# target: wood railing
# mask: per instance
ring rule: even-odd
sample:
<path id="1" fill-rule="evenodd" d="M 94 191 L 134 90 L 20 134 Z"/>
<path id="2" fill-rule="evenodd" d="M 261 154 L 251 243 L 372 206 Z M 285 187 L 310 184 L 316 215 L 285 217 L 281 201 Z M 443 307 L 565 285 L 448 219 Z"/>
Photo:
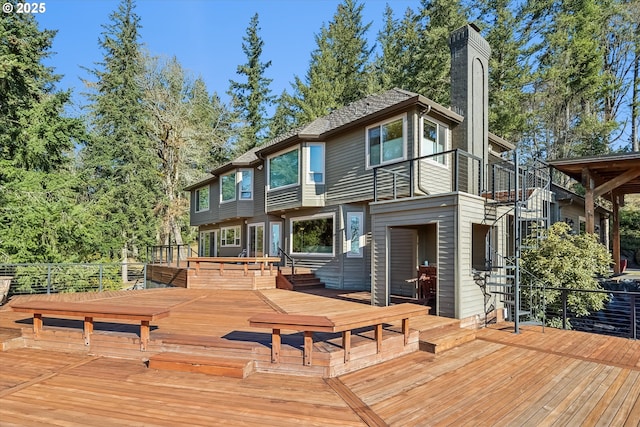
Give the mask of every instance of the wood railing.
<path id="1" fill-rule="evenodd" d="M 250 270 L 260 270 L 263 275 L 266 268 L 272 274 L 274 263 L 278 263 L 282 260 L 278 257 L 189 257 L 187 260 L 189 268 L 194 267 L 197 276 L 202 268 L 214 268 L 220 272 L 220 275 L 224 275 L 225 267 L 230 267 L 230 269 L 237 270 L 237 266 L 240 265 L 243 271 L 245 276 L 248 275 Z M 204 267 L 205 264 L 209 267 Z"/>

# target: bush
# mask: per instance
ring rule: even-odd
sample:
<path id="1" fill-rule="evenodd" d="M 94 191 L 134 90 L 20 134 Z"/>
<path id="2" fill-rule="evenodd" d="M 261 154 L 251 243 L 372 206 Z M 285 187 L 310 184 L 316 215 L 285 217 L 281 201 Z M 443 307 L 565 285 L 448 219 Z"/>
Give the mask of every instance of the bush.
<path id="1" fill-rule="evenodd" d="M 560 222 L 543 231 L 543 240 L 527 239 L 524 246 L 530 248 L 523 251 L 521 255 L 521 267 L 527 274 L 522 274 L 522 293 L 525 300 L 541 292 L 540 283 L 552 288 L 563 288 L 579 290 L 603 290 L 597 278 L 608 276 L 613 260 L 605 246 L 599 243 L 595 234 L 571 234 L 571 229 L 567 224 Z M 575 316 L 581 317 L 604 308 L 607 297 L 605 293 L 569 292 L 567 307 Z M 544 293 L 547 316 L 552 319 L 547 323 L 551 326 L 554 318 L 561 317 L 562 310 L 561 291 L 546 289 Z"/>

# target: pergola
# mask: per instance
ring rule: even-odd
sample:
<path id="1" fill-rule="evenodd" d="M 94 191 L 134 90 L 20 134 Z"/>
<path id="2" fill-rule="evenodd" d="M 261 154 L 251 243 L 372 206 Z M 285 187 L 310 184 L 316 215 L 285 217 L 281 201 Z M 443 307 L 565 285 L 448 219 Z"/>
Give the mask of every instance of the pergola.
<path id="1" fill-rule="evenodd" d="M 594 217 L 595 199 L 600 196 L 612 202 L 613 221 L 612 228 L 612 242 L 613 256 L 615 264 L 614 273 L 621 273 L 620 256 L 620 233 L 619 208 L 624 205 L 624 198 L 626 194 L 640 194 L 640 152 L 622 154 L 554 160 L 548 162 L 551 166 L 579 182 L 585 187 L 585 226 L 588 233 L 594 233 Z"/>

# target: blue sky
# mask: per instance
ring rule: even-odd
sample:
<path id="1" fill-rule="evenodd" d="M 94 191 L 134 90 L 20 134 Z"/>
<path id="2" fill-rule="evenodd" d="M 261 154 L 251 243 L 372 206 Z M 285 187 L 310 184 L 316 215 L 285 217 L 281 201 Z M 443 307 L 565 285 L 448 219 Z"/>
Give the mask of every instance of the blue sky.
<path id="1" fill-rule="evenodd" d="M 153 55 L 176 56 L 183 67 L 205 79 L 210 92 L 215 91 L 225 99 L 230 79 L 239 79 L 235 72 L 237 66 L 247 61 L 240 45 L 251 17 L 257 12 L 260 20 L 260 35 L 264 41 L 263 60 L 272 60 L 272 66 L 266 71 L 266 76 L 273 79 L 272 93 L 277 96 L 285 88 L 289 89 L 295 74 L 303 78 L 308 67 L 311 51 L 316 47 L 314 38 L 323 24 L 331 20 L 340 1 L 336 0 L 137 0 L 136 12 L 141 18 L 141 41 Z M 104 55 L 97 44 L 104 25 L 109 23 L 109 15 L 118 8 L 119 0 L 47 0 L 45 13 L 36 16 L 41 28 L 59 30 L 51 50 L 55 53 L 46 63 L 55 68 L 55 72 L 64 76 L 59 85 L 59 89 L 73 88 L 76 103 L 82 102 L 79 94 L 84 90 L 81 78 L 91 78 L 82 67 L 94 68 Z M 393 9 L 396 17 L 401 17 L 408 6 L 417 11 L 420 0 L 365 0 L 363 13 L 364 23 L 373 22 L 369 31 L 370 46 L 374 44 L 378 32 L 383 25 L 383 12 L 388 2 Z"/>

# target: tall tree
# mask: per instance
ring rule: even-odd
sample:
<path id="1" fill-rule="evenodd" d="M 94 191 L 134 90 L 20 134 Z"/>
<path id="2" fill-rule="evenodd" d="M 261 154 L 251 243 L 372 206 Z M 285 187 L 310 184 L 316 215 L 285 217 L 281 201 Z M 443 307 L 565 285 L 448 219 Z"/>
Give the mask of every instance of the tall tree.
<path id="1" fill-rule="evenodd" d="M 78 195 L 73 167 L 73 144 L 84 136 L 82 122 L 63 115 L 70 98 L 70 92 L 56 90 L 55 85 L 61 78 L 42 63 L 49 55 L 55 31 L 40 30 L 32 14 L 4 14 L 0 24 L 0 259 L 15 262 L 50 262 L 80 260 L 86 257 L 89 237 L 76 231 L 82 230 L 82 207 L 78 205 Z"/>
<path id="2" fill-rule="evenodd" d="M 232 98 L 232 103 L 235 111 L 245 124 L 240 136 L 239 144 L 236 148 L 239 153 L 245 152 L 261 143 L 267 135 L 268 121 L 266 117 L 267 108 L 274 102 L 275 97 L 271 95 L 269 86 L 273 79 L 265 78 L 265 72 L 270 65 L 272 61 L 262 62 L 261 58 L 264 42 L 259 35 L 259 17 L 257 12 L 251 19 L 247 32 L 243 38 L 242 49 L 247 58 L 247 62 L 237 67 L 236 74 L 246 77 L 246 81 L 242 82 L 230 80 L 229 94 Z"/>
<path id="3" fill-rule="evenodd" d="M 88 94 L 92 136 L 83 149 L 82 160 L 87 176 L 88 192 L 94 203 L 96 216 L 101 219 L 95 226 L 100 228 L 103 236 L 103 253 L 126 262 L 130 255 L 136 256 L 145 246 L 154 243 L 156 224 L 154 209 L 158 197 L 157 166 L 153 143 L 147 133 L 148 116 L 143 104 L 143 91 L 139 81 L 144 71 L 139 39 L 140 19 L 135 12 L 134 0 L 122 0 L 116 11 L 110 15 L 110 23 L 105 26 L 98 44 L 104 52 L 103 62 L 97 63 L 98 67 L 90 71 L 97 80 L 87 83 L 92 92 Z"/>
<path id="4" fill-rule="evenodd" d="M 214 127 L 215 117 L 218 113 L 210 102 L 206 87 L 201 78 L 195 79 L 186 73 L 175 57 L 170 59 L 146 56 L 146 70 L 141 81 L 144 92 L 144 106 L 148 113 L 147 129 L 159 161 L 158 170 L 161 194 L 156 203 L 155 212 L 160 221 L 157 241 L 165 245 L 174 244 L 180 245 L 184 244 L 183 235 L 188 229 L 189 204 L 183 189 L 187 184 L 205 175 L 207 170 L 213 166 L 210 154 L 218 132 L 224 132 L 222 127 Z M 217 147 L 222 151 L 225 147 Z"/>
<path id="5" fill-rule="evenodd" d="M 530 82 L 530 70 L 525 60 L 525 40 L 519 35 L 519 23 L 515 15 L 515 8 L 513 0 L 483 0 L 476 4 L 476 11 L 479 19 L 483 24 L 486 33 L 485 37 L 492 49 L 492 53 L 489 62 L 489 130 L 517 144 L 521 139 L 527 123 L 527 95 L 526 87 Z"/>
<path id="6" fill-rule="evenodd" d="M 295 93 L 292 99 L 292 107 L 296 112 L 296 123 L 307 123 L 335 109 L 366 96 L 370 87 L 370 81 L 366 73 L 372 50 L 368 45 L 366 34 L 371 24 L 362 24 L 362 13 L 364 6 L 355 0 L 346 0 L 338 6 L 333 19 L 328 25 L 324 25 L 315 37 L 317 46 L 311 55 L 311 62 L 304 81 L 296 76 L 294 85 Z"/>
<path id="7" fill-rule="evenodd" d="M 416 90 L 423 95 L 441 104 L 450 105 L 450 71 L 451 57 L 449 45 L 449 37 L 452 31 L 465 25 L 468 20 L 468 12 L 459 0 L 421 0 L 421 6 L 419 14 L 419 23 L 421 30 L 419 39 L 420 43 L 416 52 L 416 60 L 420 67 Z"/>

